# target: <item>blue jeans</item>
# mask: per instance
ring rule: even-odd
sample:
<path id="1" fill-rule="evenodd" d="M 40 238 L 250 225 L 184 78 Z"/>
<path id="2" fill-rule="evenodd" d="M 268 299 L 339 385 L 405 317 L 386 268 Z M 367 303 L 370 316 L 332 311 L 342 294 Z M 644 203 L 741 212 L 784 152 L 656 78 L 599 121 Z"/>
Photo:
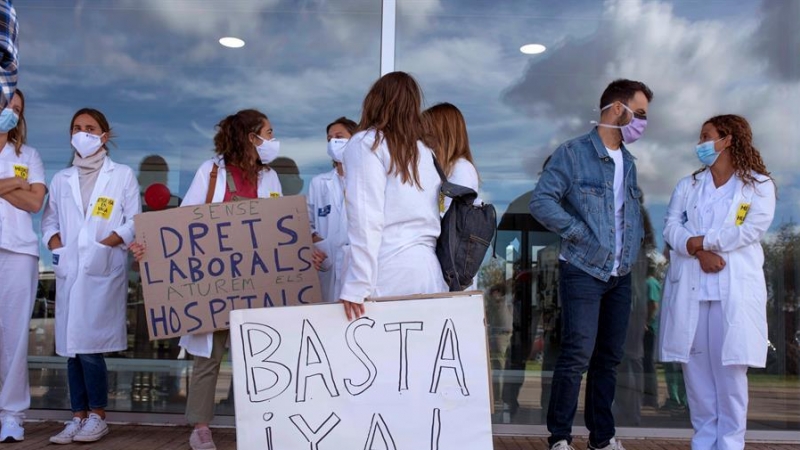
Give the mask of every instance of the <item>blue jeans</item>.
<path id="1" fill-rule="evenodd" d="M 596 448 L 606 446 L 615 433 L 614 419 L 611 409 L 615 394 L 616 378 L 616 368 L 622 359 L 631 306 L 631 275 L 612 277 L 605 282 L 590 275 L 567 262 L 560 261 L 559 292 L 561 306 L 562 333 L 561 352 L 554 371 L 551 395 L 547 418 L 550 445 L 562 440 L 572 441 L 571 431 L 579 397 L 582 375 L 588 371 L 585 398 L 585 425 L 590 432 L 589 444 Z"/>
<path id="2" fill-rule="evenodd" d="M 70 394 L 71 410 L 75 412 L 87 411 L 97 409 L 106 409 L 108 401 L 108 387 L 106 363 L 102 354 L 79 354 L 72 358 L 68 358 L 67 364 L 68 370 L 68 381 Z"/>

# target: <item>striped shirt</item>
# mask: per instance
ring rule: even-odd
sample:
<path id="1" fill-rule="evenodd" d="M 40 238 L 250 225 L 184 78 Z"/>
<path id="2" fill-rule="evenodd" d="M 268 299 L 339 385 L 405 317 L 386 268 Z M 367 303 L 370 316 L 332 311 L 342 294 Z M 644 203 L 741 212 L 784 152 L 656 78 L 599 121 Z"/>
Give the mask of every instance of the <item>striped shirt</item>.
<path id="1" fill-rule="evenodd" d="M 16 13 L 11 0 L 0 0 L 0 87 L 2 91 L 0 94 L 0 109 L 5 108 L 13 95 L 17 86 L 18 68 L 18 50 L 17 43 L 18 27 Z"/>

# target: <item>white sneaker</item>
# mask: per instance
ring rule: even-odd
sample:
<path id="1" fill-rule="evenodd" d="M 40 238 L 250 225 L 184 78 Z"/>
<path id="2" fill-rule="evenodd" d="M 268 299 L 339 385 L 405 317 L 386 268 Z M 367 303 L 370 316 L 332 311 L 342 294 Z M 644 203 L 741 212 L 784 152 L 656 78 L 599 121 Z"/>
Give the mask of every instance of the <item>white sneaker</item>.
<path id="1" fill-rule="evenodd" d="M 0 442 L 6 443 L 19 442 L 24 440 L 24 429 L 18 418 L 8 415 L 3 418 L 0 427 Z"/>
<path id="2" fill-rule="evenodd" d="M 626 449 L 622 446 L 621 442 L 615 440 L 615 438 L 611 438 L 608 445 L 604 447 L 598 448 L 592 447 L 590 444 L 589 449 L 594 450 L 624 450 Z"/>
<path id="3" fill-rule="evenodd" d="M 212 437 L 211 429 L 205 428 L 194 429 L 190 437 L 190 446 L 192 450 L 216 450 L 216 447 Z"/>
<path id="4" fill-rule="evenodd" d="M 72 421 L 65 422 L 65 428 L 57 435 L 53 436 L 49 439 L 51 443 L 58 444 L 71 444 L 75 435 L 79 432 L 85 420 L 77 417 L 73 417 Z"/>
<path id="5" fill-rule="evenodd" d="M 94 442 L 99 440 L 109 432 L 109 430 L 105 420 L 95 413 L 90 413 L 88 418 L 85 421 L 79 432 L 73 437 L 73 442 Z"/>
<path id="6" fill-rule="evenodd" d="M 568 442 L 567 440 L 561 440 L 553 444 L 550 448 L 550 450 L 575 450 Z"/>

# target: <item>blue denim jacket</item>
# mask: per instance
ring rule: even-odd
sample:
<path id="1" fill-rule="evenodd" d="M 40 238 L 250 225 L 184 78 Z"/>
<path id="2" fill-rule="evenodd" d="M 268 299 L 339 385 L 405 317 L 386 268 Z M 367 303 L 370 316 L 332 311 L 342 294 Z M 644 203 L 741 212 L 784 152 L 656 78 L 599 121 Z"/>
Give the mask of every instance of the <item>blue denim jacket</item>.
<path id="1" fill-rule="evenodd" d="M 569 262 L 596 278 L 606 281 L 610 278 L 614 263 L 615 250 L 614 181 L 615 165 L 595 128 L 589 133 L 565 142 L 556 149 L 544 170 L 533 192 L 530 203 L 531 214 L 545 227 L 561 236 L 561 255 Z M 620 277 L 629 273 L 641 246 L 644 233 L 640 208 L 641 192 L 638 186 L 634 158 L 622 145 L 625 199 L 624 214 L 623 249 L 617 273 Z"/>

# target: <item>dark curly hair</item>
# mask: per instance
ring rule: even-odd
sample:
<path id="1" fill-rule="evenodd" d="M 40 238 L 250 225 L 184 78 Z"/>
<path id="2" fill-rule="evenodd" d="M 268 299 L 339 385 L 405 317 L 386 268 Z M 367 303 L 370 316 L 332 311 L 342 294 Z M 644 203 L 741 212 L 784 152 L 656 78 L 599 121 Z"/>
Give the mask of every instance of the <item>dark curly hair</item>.
<path id="1" fill-rule="evenodd" d="M 216 126 L 217 132 L 214 138 L 215 153 L 223 157 L 225 164 L 235 166 L 242 170 L 245 180 L 255 185 L 258 181 L 258 174 L 267 166 L 262 164 L 254 145 L 249 138 L 250 133 L 259 134 L 264 125 L 264 121 L 269 119 L 264 113 L 254 109 L 244 109 L 221 120 Z"/>
<path id="2" fill-rule="evenodd" d="M 707 120 L 703 125 L 710 124 L 717 130 L 720 138 L 731 136 L 731 144 L 728 149 L 736 176 L 743 180 L 745 184 L 754 185 L 757 181 L 751 172 L 755 172 L 768 177 L 772 175 L 767 170 L 760 153 L 754 146 L 752 142 L 752 131 L 748 122 L 743 116 L 729 114 L 715 116 Z M 694 180 L 696 175 L 704 171 L 707 167 L 703 167 L 692 174 Z"/>

